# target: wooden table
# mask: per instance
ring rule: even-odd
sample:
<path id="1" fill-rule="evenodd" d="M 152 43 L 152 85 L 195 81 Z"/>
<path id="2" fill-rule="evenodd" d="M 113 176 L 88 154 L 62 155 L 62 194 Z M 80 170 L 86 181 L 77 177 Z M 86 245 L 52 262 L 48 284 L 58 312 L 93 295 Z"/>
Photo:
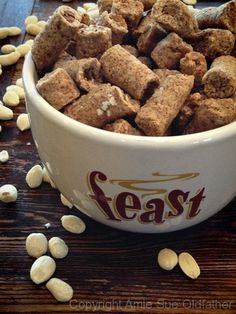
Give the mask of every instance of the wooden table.
<path id="1" fill-rule="evenodd" d="M 40 162 L 29 130 L 21 133 L 16 127 L 16 118 L 20 112 L 25 112 L 24 103 L 14 109 L 14 120 L 7 122 L 0 122 L 3 128 L 0 138 L 0 150 L 7 149 L 10 155 L 10 159 L 7 164 L 0 164 L 0 186 L 7 183 L 15 184 L 19 192 L 18 201 L 13 204 L 0 204 L 0 313 L 64 313 L 68 312 L 81 313 L 196 313 L 236 313 L 236 199 L 227 205 L 221 212 L 200 225 L 182 231 L 166 234 L 147 235 L 124 232 L 112 229 L 95 222 L 79 213 L 76 209 L 69 210 L 61 204 L 58 191 L 45 184 L 36 189 L 29 189 L 25 182 L 25 175 L 34 164 Z M 58 304 L 43 285 L 37 286 L 30 281 L 29 272 L 33 259 L 28 256 L 25 250 L 25 239 L 30 232 L 43 232 L 47 237 L 60 236 L 67 242 L 70 250 L 67 258 L 57 261 L 56 276 L 69 282 L 74 287 L 74 297 L 72 303 Z M 24 29 L 24 18 L 32 13 L 45 20 L 61 2 L 45 0 L 0 0 L 0 26 L 9 26 L 16 25 Z M 178 252 L 188 251 L 195 257 L 201 268 L 201 276 L 195 281 L 189 279 L 182 274 L 178 267 L 171 272 L 162 271 L 156 264 L 157 251 L 169 246 Z M 69 212 L 83 218 L 87 226 L 86 232 L 81 235 L 68 234 L 60 225 L 60 217 Z M 21 76 L 22 61 L 16 65 L 3 69 L 3 74 L 0 78 L 0 92 L 2 96 L 7 86 Z M 19 44 L 24 40 L 24 31 L 21 36 L 0 42 Z M 70 5 L 75 7 L 82 1 L 73 1 Z M 45 229 L 44 223 L 51 223 L 50 229 Z M 199 6 L 204 4 L 199 1 Z"/>

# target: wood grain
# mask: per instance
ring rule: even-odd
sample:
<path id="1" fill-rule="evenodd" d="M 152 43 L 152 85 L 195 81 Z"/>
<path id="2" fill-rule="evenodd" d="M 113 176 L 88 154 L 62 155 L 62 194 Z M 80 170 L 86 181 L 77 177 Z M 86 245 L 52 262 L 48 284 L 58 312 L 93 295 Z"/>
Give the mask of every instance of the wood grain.
<path id="1" fill-rule="evenodd" d="M 200 224 L 189 229 L 167 234 L 148 235 L 130 233 L 112 229 L 95 222 L 74 209 L 70 210 L 62 205 L 59 198 L 59 192 L 45 183 L 37 189 L 29 189 L 25 182 L 25 175 L 33 164 L 40 162 L 30 131 L 20 132 L 16 127 L 15 122 L 18 114 L 25 111 L 24 103 L 14 109 L 14 121 L 0 122 L 4 130 L 0 134 L 0 150 L 7 149 L 11 157 L 7 164 L 0 164 L 0 185 L 7 183 L 15 184 L 19 192 L 19 198 L 15 204 L 0 204 L 0 313 L 108 313 L 200 313 L 212 313 L 216 314 L 229 313 L 236 313 L 236 200 L 234 200 L 215 216 Z M 61 236 L 69 246 L 69 254 L 65 259 L 57 261 L 56 276 L 69 282 L 74 288 L 74 297 L 72 303 L 58 304 L 43 285 L 37 286 L 30 281 L 29 270 L 33 260 L 25 252 L 25 239 L 30 232 L 43 232 L 48 237 Z M 41 19 L 46 19 L 62 1 L 46 0 L 0 0 L 1 26 L 19 25 L 24 30 L 24 18 L 33 12 Z M 165 247 L 169 247 L 179 252 L 188 251 L 195 257 L 201 268 L 201 276 L 194 281 L 184 276 L 177 266 L 172 272 L 166 272 L 157 267 L 156 258 L 158 251 Z M 67 213 L 77 214 L 86 222 L 87 228 L 85 233 L 79 236 L 67 233 L 60 225 L 61 216 Z M 0 78 L 0 93 L 3 94 L 7 85 L 21 76 L 22 61 L 15 67 L 8 67 Z M 24 38 L 23 34 L 18 37 L 2 41 L 1 45 L 9 41 L 15 44 L 22 42 Z M 74 1 L 69 4 L 75 7 L 82 1 Z M 44 223 L 51 223 L 50 229 L 45 229 Z M 202 1 L 199 6 L 204 5 Z"/>

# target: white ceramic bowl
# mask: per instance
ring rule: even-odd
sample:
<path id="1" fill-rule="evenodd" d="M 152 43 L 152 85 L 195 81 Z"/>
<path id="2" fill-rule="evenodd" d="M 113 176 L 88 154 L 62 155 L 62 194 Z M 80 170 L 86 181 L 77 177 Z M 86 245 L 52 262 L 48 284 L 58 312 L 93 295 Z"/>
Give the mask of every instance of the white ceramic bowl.
<path id="1" fill-rule="evenodd" d="M 167 137 L 147 137 L 116 134 L 91 127 L 75 121 L 59 112 L 47 103 L 38 93 L 35 86 L 37 75 L 30 53 L 24 62 L 23 77 L 26 95 L 27 108 L 30 116 L 32 133 L 41 159 L 59 190 L 79 209 L 97 221 L 113 227 L 129 231 L 149 233 L 167 232 L 185 228 L 203 221 L 223 208 L 236 194 L 236 122 L 210 131 L 190 135 Z"/>

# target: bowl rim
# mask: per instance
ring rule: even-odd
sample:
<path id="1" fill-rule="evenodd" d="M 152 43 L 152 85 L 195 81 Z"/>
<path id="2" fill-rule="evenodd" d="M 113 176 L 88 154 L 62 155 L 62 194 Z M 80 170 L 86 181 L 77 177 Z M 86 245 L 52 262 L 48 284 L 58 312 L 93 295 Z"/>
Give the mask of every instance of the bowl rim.
<path id="1" fill-rule="evenodd" d="M 145 146 L 170 149 L 177 148 L 181 149 L 201 144 L 202 145 L 208 144 L 210 142 L 222 141 L 228 138 L 236 136 L 236 121 L 221 127 L 207 131 L 184 135 L 155 137 L 123 134 L 111 132 L 87 125 L 73 119 L 65 115 L 61 112 L 57 110 L 46 101 L 37 91 L 35 82 L 37 75 L 31 52 L 29 52 L 25 58 L 22 73 L 23 82 L 26 95 L 26 103 L 27 101 L 27 97 L 29 97 L 33 106 L 35 106 L 40 113 L 61 127 L 65 127 L 70 132 L 91 140 L 95 142 L 101 142 L 113 145 L 130 146 L 136 146 L 134 147 Z"/>

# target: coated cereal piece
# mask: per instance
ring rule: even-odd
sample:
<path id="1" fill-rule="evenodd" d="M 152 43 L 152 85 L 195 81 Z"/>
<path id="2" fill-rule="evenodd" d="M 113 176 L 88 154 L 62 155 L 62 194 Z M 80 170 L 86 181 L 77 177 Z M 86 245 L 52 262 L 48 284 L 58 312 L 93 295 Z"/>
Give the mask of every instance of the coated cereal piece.
<path id="1" fill-rule="evenodd" d="M 111 12 L 111 9 L 113 0 L 98 0 L 97 3 L 99 11 L 100 15 L 101 14 L 106 11 L 109 13 Z"/>
<path id="2" fill-rule="evenodd" d="M 39 80 L 36 86 L 39 92 L 44 99 L 49 102 L 52 106 L 58 110 L 62 109 L 66 105 L 80 96 L 80 93 L 75 84 L 68 74 L 64 69 L 58 68 L 52 72 L 48 73 L 43 77 Z"/>
<path id="3" fill-rule="evenodd" d="M 151 136 L 161 136 L 165 135 L 175 117 L 176 117 L 181 107 L 182 107 L 192 88 L 193 87 L 194 77 L 181 74 L 174 75 L 170 75 L 162 82 L 160 86 L 153 95 L 140 110 L 136 116 L 135 121 L 140 129 L 143 130 L 146 135 Z"/>
<path id="4" fill-rule="evenodd" d="M 232 56 L 222 56 L 215 59 L 212 64 L 210 68 L 203 77 L 204 91 L 208 97 L 217 98 L 226 98 L 232 96 L 236 91 L 236 59 Z"/>
<path id="5" fill-rule="evenodd" d="M 154 49 L 151 54 L 152 59 L 153 59 L 159 68 L 163 68 L 172 69 L 176 67 L 179 63 L 180 59 L 184 57 L 186 53 L 190 52 L 193 50 L 191 46 L 185 42 L 175 33 L 171 33 L 158 43 Z"/>
<path id="6" fill-rule="evenodd" d="M 70 76 L 75 82 L 78 87 L 83 90 L 87 92 L 90 90 L 103 82 L 101 71 L 101 65 L 99 61 L 95 58 L 82 58 L 84 59 L 75 60 L 71 60 L 64 62 L 59 62 L 59 64 L 56 63 L 54 67 L 55 69 L 59 67 L 64 69 Z"/>
<path id="7" fill-rule="evenodd" d="M 77 11 L 73 9 L 68 6 L 60 6 L 54 13 L 50 18 L 45 27 L 35 39 L 32 48 L 31 53 L 37 69 L 40 72 L 45 70 L 54 64 L 61 53 L 67 46 L 76 33 L 80 26 L 81 16 Z"/>
<path id="8" fill-rule="evenodd" d="M 136 114 L 139 109 L 139 104 L 135 102 L 117 86 L 112 86 L 109 84 L 104 84 L 99 86 L 92 89 L 88 94 L 83 96 L 78 100 L 73 103 L 66 108 L 64 113 L 68 116 L 76 120 L 86 124 L 92 126 L 100 128 L 108 123 L 124 116 Z"/>
<path id="9" fill-rule="evenodd" d="M 194 50 L 199 52 L 203 54 L 204 55 L 206 59 L 210 59 L 211 60 L 222 55 L 229 55 L 233 49 L 235 41 L 235 37 L 234 36 L 231 32 L 227 30 L 217 29 L 206 29 L 199 32 L 195 35 L 190 38 L 189 42 L 192 46 Z"/>
<path id="10" fill-rule="evenodd" d="M 165 36 L 166 38 L 167 32 L 158 24 L 156 23 L 150 27 L 147 31 L 140 35 L 139 40 L 138 38 L 137 46 L 140 52 L 144 54 L 150 54 L 155 47 L 157 43 L 163 39 Z"/>
<path id="11" fill-rule="evenodd" d="M 198 93 L 194 93 L 189 95 L 184 104 L 180 110 L 175 120 L 175 128 L 179 135 L 180 134 L 181 134 L 192 119 L 196 110 L 200 107 L 201 103 L 201 101 L 205 99 L 206 97 L 202 94 Z"/>
<path id="12" fill-rule="evenodd" d="M 106 79 L 111 83 L 118 86 L 131 95 L 134 99 L 140 100 L 152 95 L 159 82 L 155 74 L 146 66 L 135 57 L 119 45 L 115 45 L 106 51 L 103 55 L 100 60 L 102 67 L 102 72 Z"/>
<path id="13" fill-rule="evenodd" d="M 97 21 L 97 25 L 104 26 L 110 28 L 112 33 L 112 43 L 113 45 L 121 43 L 124 37 L 128 32 L 128 28 L 125 19 L 120 15 L 113 14 L 106 11 L 101 14 Z"/>
<path id="14" fill-rule="evenodd" d="M 132 35 L 135 40 L 137 41 L 141 34 L 145 33 L 150 27 L 157 24 L 153 17 L 152 17 L 150 12 L 144 16 L 143 17 L 140 22 L 136 28 L 132 30 Z"/>
<path id="15" fill-rule="evenodd" d="M 195 79 L 194 82 L 196 87 L 197 86 L 202 84 L 202 79 L 204 75 L 207 71 L 207 63 L 204 55 L 198 52 L 193 51 L 186 54 L 180 61 L 180 70 L 183 74 L 194 75 Z"/>
<path id="16" fill-rule="evenodd" d="M 197 20 L 200 29 L 213 28 L 220 28 L 227 29 L 234 33 L 236 33 L 236 1 L 232 0 L 232 1 L 227 2 L 217 7 L 207 7 L 200 10 L 196 9 L 192 10 Z"/>
<path id="17" fill-rule="evenodd" d="M 164 29 L 168 31 L 177 33 L 179 35 L 184 38 L 188 37 L 194 34 L 198 31 L 198 26 L 197 21 L 194 15 L 190 9 L 182 1 L 176 0 L 157 0 L 152 9 L 152 15 L 156 22 L 160 24 Z"/>
<path id="18" fill-rule="evenodd" d="M 112 46 L 112 33 L 110 28 L 102 26 L 91 25 L 89 26 L 81 29 L 77 32 L 76 39 L 76 44 L 75 55 L 77 59 L 93 57 L 99 58 L 106 50 Z"/>
<path id="19" fill-rule="evenodd" d="M 143 3 L 141 1 L 135 0 L 113 0 L 111 11 L 111 12 L 115 14 L 120 15 L 125 19 L 129 29 L 133 29 L 137 26 L 141 19 L 144 9 Z"/>
<path id="20" fill-rule="evenodd" d="M 103 128 L 103 129 L 111 132 L 124 134 L 135 135 L 141 135 L 141 132 L 137 129 L 133 127 L 132 126 L 129 122 L 123 119 L 118 119 L 113 122 L 114 123 L 108 124 L 106 124 Z"/>
<path id="21" fill-rule="evenodd" d="M 224 99 L 220 99 L 210 98 L 202 101 L 200 106 L 195 112 L 194 116 L 192 120 L 188 125 L 183 134 L 187 134 L 201 132 L 217 128 L 223 126 L 232 122 L 236 120 L 236 107 L 234 102 L 232 98 Z"/>

